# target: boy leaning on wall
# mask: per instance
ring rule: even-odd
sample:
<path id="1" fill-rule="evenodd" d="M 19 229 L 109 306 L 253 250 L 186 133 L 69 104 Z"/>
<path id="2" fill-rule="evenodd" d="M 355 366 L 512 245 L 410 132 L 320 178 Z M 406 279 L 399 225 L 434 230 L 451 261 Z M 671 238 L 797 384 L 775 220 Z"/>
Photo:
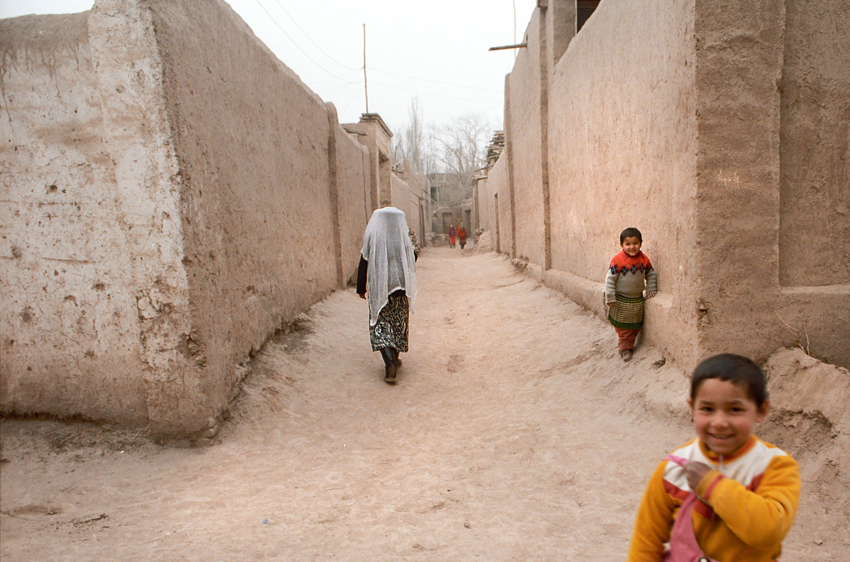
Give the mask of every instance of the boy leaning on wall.
<path id="1" fill-rule="evenodd" d="M 628 227 L 620 235 L 620 243 L 622 251 L 612 258 L 605 282 L 605 301 L 608 308 L 608 318 L 617 333 L 620 357 L 627 362 L 631 360 L 636 338 L 643 324 L 644 310 L 644 289 L 648 300 L 657 294 L 657 275 L 648 257 L 641 251 L 642 235 L 638 228 Z"/>

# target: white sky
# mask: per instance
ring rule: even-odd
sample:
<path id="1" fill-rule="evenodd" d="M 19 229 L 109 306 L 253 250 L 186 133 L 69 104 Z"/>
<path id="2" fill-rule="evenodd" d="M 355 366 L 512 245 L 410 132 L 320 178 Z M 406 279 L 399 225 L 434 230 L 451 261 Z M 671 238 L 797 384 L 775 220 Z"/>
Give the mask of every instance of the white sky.
<path id="1" fill-rule="evenodd" d="M 408 120 L 411 99 L 418 97 L 425 125 L 444 125 L 454 118 L 470 113 L 480 114 L 495 128 L 501 128 L 504 76 L 512 70 L 514 50 L 488 52 L 489 47 L 521 43 L 537 0 L 226 0 L 265 44 L 313 90 L 324 100 L 334 102 L 341 122 L 356 122 L 366 110 L 363 81 L 363 24 L 366 23 L 366 58 L 369 111 L 380 114 L 394 132 L 398 132 Z M 93 0 L 0 0 L 0 18 L 33 13 L 69 13 L 90 10 Z"/>

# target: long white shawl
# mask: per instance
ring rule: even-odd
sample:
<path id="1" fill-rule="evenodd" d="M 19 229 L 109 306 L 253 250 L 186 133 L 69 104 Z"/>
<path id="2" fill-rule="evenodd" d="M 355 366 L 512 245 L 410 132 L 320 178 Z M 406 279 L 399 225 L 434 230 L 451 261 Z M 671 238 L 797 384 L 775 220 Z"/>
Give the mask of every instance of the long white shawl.
<path id="1" fill-rule="evenodd" d="M 361 255 L 368 261 L 367 292 L 370 314 L 370 325 L 375 326 L 381 309 L 388 303 L 388 295 L 399 289 L 405 290 L 411 309 L 417 293 L 417 286 L 413 245 L 409 237 L 409 230 L 403 211 L 393 207 L 386 207 L 374 211 L 366 228 Z"/>

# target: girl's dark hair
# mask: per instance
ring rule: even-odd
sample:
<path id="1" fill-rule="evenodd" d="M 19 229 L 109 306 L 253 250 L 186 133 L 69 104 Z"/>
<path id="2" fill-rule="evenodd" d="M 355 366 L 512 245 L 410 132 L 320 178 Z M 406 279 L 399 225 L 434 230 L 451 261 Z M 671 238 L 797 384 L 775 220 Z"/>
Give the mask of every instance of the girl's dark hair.
<path id="1" fill-rule="evenodd" d="M 760 367 L 747 357 L 733 354 L 720 354 L 709 358 L 701 362 L 695 369 L 692 375 L 690 397 L 694 402 L 701 383 L 707 379 L 718 379 L 722 381 L 729 381 L 746 389 L 748 397 L 760 408 L 768 398 L 766 378 Z"/>
<path id="2" fill-rule="evenodd" d="M 620 235 L 620 244 L 623 244 L 624 240 L 629 237 L 637 237 L 640 242 L 642 242 L 642 234 L 637 228 L 633 227 L 629 227 L 622 231 Z"/>

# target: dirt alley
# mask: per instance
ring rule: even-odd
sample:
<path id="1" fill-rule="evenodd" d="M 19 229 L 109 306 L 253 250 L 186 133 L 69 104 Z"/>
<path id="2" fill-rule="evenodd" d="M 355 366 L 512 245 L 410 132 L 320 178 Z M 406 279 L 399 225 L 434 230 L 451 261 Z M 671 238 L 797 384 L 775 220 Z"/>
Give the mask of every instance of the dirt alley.
<path id="1" fill-rule="evenodd" d="M 686 375 L 653 348 L 641 347 L 629 365 L 618 359 L 613 329 L 562 296 L 515 272 L 506 258 L 492 254 L 427 247 L 418 265 L 420 292 L 411 318 L 410 353 L 404 354 L 397 386 L 383 383 L 381 358 L 369 348 L 366 305 L 351 289 L 337 292 L 300 317 L 293 331 L 269 342 L 248 367 L 242 394 L 213 446 L 193 448 L 159 447 L 135 432 L 101 429 L 82 423 L 4 420 L 0 472 L 0 555 L 4 562 L 40 560 L 501 560 L 623 561 L 635 511 L 646 480 L 663 454 L 692 435 L 685 407 Z M 784 561 L 847 561 L 850 557 L 848 518 L 807 480 L 797 522 L 785 544 Z M 668 381 L 651 387 L 647 381 Z"/>

